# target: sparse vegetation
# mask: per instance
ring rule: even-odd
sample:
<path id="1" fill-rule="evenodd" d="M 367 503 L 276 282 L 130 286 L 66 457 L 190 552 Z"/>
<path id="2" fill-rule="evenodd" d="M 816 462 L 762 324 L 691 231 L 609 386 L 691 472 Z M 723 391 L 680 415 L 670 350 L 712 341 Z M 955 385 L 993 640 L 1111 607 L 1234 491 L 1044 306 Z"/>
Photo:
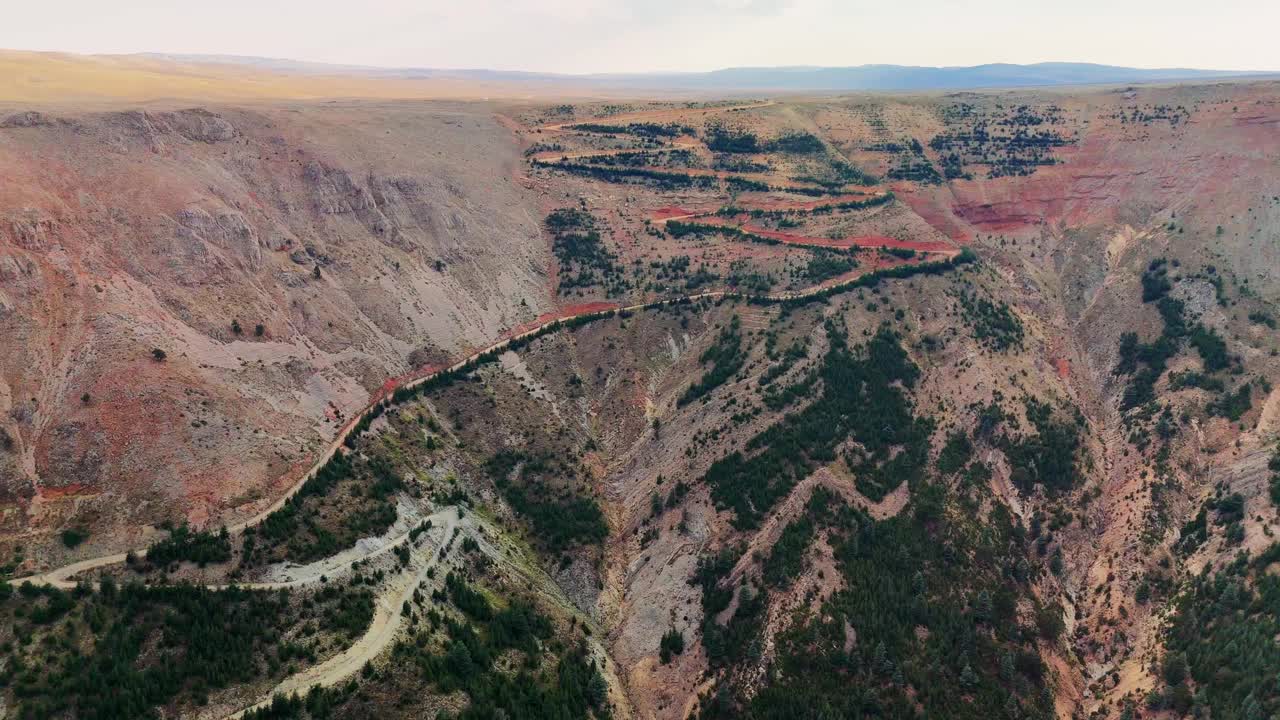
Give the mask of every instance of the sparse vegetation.
<path id="1" fill-rule="evenodd" d="M 568 475 L 562 465 L 545 456 L 533 456 L 517 451 L 505 450 L 496 454 L 486 462 L 486 471 L 515 511 L 531 523 L 536 540 L 551 552 L 556 553 L 584 544 L 598 544 L 608 536 L 608 528 L 604 516 L 594 498 L 574 493 L 566 493 L 552 484 L 550 479 Z"/>
<path id="2" fill-rule="evenodd" d="M 985 110 L 968 103 L 959 103 L 942 109 L 942 116 L 948 130 L 930 139 L 929 146 L 941 156 L 946 177 L 952 179 L 969 177 L 968 166 L 986 166 L 988 177 L 1023 176 L 1033 174 L 1039 167 L 1056 164 L 1054 151 L 1073 142 L 1051 127 L 1065 123 L 1061 108 L 1054 106 L 998 106 L 993 110 Z"/>
<path id="3" fill-rule="evenodd" d="M 603 285 L 610 294 L 617 294 L 626 290 L 628 286 L 621 267 L 616 264 L 617 256 L 606 247 L 597 225 L 597 219 L 585 211 L 574 208 L 557 209 L 549 214 L 544 225 L 553 238 L 553 250 L 560 263 L 560 273 L 558 279 L 559 292 L 564 295 L 577 289 Z"/>
<path id="4" fill-rule="evenodd" d="M 532 165 L 587 177 L 605 182 L 622 184 L 635 183 L 649 184 L 664 190 L 687 188 L 709 189 L 715 187 L 717 181 L 713 176 L 667 171 L 654 170 L 646 168 L 603 166 L 569 161 L 551 162 L 534 160 Z"/>
<path id="5" fill-rule="evenodd" d="M 926 184 L 939 184 L 943 181 L 943 177 L 925 154 L 919 140 L 911 139 L 907 142 L 896 147 L 900 148 L 895 165 L 887 172 L 887 178 L 895 180 L 906 180 Z"/>
<path id="6" fill-rule="evenodd" d="M 984 347 L 997 352 L 1003 352 L 1022 347 L 1024 333 L 1021 321 L 1005 302 L 995 303 L 975 292 L 969 293 L 962 291 L 959 295 L 963 321 L 972 329 L 974 336 Z"/>
<path id="7" fill-rule="evenodd" d="M 713 390 L 726 382 L 741 369 L 745 360 L 745 352 L 742 346 L 741 328 L 739 318 L 735 315 L 727 326 L 718 335 L 713 344 L 700 356 L 699 361 L 704 365 L 710 363 L 712 367 L 696 382 L 692 385 L 678 398 L 677 405 L 682 406 L 704 397 Z"/>

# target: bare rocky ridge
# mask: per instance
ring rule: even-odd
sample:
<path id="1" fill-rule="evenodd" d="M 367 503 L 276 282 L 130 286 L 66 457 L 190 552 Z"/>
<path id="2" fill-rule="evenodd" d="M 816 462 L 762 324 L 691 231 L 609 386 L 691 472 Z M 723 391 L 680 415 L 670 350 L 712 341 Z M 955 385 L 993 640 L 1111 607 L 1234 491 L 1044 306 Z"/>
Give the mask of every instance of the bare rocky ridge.
<path id="1" fill-rule="evenodd" d="M 67 115 L 17 111 L 0 131 L 0 161 L 7 179 L 0 193 L 0 304 L 7 349 L 0 370 L 3 425 L 15 446 L 2 457 L 7 533 L 33 541 L 70 521 L 104 529 L 96 540 L 117 548 L 137 528 L 178 514 L 198 523 L 273 495 L 273 484 L 309 461 L 310 454 L 389 377 L 458 355 L 537 315 L 545 306 L 547 253 L 539 235 L 536 204 L 516 180 L 520 160 L 513 136 L 487 111 L 471 107 L 331 104 L 295 107 L 124 111 Z"/>

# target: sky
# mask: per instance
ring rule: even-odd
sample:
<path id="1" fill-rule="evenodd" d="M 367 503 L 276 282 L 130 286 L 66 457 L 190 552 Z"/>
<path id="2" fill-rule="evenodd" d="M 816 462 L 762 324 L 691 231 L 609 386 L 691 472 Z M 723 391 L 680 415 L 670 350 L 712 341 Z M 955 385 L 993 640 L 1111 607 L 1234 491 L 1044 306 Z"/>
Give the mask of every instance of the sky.
<path id="1" fill-rule="evenodd" d="M 391 67 L 476 68 L 574 73 L 700 71 L 739 66 L 900 64 L 915 65 L 968 65 L 996 62 L 1082 61 L 1138 67 L 1180 67 L 1233 70 L 1280 70 L 1280 0 L 671 0 L 38 0 L 9 0 L 0 23 L 0 48 L 113 54 L 142 52 L 228 54 Z"/>

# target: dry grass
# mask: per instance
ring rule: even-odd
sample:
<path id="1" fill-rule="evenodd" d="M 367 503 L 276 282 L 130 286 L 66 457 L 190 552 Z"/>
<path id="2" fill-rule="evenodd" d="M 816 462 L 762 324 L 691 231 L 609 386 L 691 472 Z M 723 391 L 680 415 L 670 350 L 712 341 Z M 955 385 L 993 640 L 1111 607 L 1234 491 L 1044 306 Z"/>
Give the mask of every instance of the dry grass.
<path id="1" fill-rule="evenodd" d="M 295 73 L 231 64 L 183 62 L 138 56 L 90 56 L 59 53 L 0 51 L 0 102 L 66 104 L 93 102 L 130 102 L 173 99 L 203 102 L 337 98 L 408 99 L 462 99 L 544 97 L 561 97 L 574 90 L 562 85 L 532 86 L 444 77 L 420 79 L 378 78 L 336 74 L 328 75 Z"/>

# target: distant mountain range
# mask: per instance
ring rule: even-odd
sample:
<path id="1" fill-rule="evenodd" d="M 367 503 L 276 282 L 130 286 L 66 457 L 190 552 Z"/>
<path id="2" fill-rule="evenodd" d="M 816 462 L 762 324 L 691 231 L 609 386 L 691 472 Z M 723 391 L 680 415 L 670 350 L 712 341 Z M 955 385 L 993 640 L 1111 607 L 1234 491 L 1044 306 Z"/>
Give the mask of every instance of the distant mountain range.
<path id="1" fill-rule="evenodd" d="M 344 75 L 404 79 L 450 79 L 523 84 L 531 86 L 576 86 L 593 89 L 655 89 L 681 91 L 775 91 L 790 92 L 884 90 L 938 90 L 1153 82 L 1276 75 L 1280 72 L 1215 70 L 1184 68 L 1146 69 L 1086 63 L 1052 62 L 1022 65 L 1000 63 L 961 67 L 932 67 L 875 64 L 845 67 L 740 67 L 705 72 L 614 74 L 564 74 L 477 69 L 386 68 L 316 63 L 281 59 L 215 55 L 174 55 L 146 54 L 150 58 L 169 61 L 257 66 L 273 72 L 313 75 Z"/>

